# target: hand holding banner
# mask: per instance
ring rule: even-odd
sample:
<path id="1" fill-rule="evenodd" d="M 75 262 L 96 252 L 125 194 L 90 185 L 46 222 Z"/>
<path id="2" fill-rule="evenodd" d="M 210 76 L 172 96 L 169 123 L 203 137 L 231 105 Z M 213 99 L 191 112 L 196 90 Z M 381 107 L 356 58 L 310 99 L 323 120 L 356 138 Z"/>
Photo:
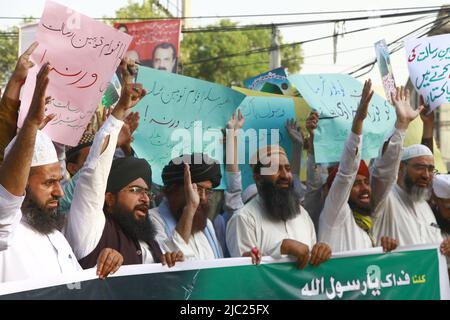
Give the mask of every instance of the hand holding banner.
<path id="1" fill-rule="evenodd" d="M 47 107 L 47 114 L 55 113 L 56 117 L 48 124 L 44 130 L 54 141 L 71 146 L 77 144 L 99 103 L 103 94 L 126 51 L 131 41 L 131 37 L 89 17 L 82 15 L 54 2 L 48 1 L 38 27 L 36 36 L 39 46 L 30 57 L 35 66 L 30 72 L 25 84 L 18 124 L 20 127 L 26 115 L 34 89 L 34 78 L 41 66 L 46 62 L 50 62 L 51 66 L 50 81 L 47 94 L 52 97 L 52 101 Z"/>

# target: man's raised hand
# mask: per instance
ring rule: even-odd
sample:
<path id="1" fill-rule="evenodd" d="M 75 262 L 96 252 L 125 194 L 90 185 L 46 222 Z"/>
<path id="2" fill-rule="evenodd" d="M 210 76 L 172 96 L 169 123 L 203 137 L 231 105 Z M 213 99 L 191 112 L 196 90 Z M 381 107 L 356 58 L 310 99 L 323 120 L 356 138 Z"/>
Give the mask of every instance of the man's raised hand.
<path id="1" fill-rule="evenodd" d="M 39 72 L 36 77 L 36 83 L 34 92 L 33 96 L 27 116 L 25 121 L 31 124 L 35 125 L 39 128 L 45 120 L 45 107 L 48 102 L 51 101 L 51 97 L 46 97 L 46 90 L 48 86 L 49 80 L 48 76 L 50 72 L 51 68 L 49 63 L 47 61 L 41 68 Z"/>
<path id="2" fill-rule="evenodd" d="M 30 59 L 31 55 L 38 46 L 39 44 L 38 42 L 34 42 L 19 58 L 16 65 L 15 69 L 13 73 L 12 78 L 19 82 L 24 83 L 28 75 L 29 70 L 35 65 Z"/>
<path id="3" fill-rule="evenodd" d="M 425 106 L 420 106 L 415 110 L 411 108 L 410 101 L 410 93 L 408 89 L 406 89 L 402 86 L 396 88 L 396 93 L 392 95 L 392 100 L 396 110 L 397 119 L 395 127 L 398 129 L 402 129 L 406 130 L 410 122 L 414 120 L 421 113 Z"/>

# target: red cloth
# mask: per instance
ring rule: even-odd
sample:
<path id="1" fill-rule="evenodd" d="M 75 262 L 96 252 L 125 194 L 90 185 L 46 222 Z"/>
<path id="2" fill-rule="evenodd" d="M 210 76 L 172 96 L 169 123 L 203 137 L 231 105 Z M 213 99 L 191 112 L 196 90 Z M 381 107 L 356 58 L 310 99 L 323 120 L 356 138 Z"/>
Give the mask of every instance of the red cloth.
<path id="1" fill-rule="evenodd" d="M 331 168 L 331 172 L 330 170 L 327 180 L 327 183 L 328 189 L 330 188 L 332 184 L 339 169 L 339 165 L 336 166 Z M 359 170 L 358 168 L 357 176 L 358 175 L 362 175 L 368 178 L 369 178 L 369 170 L 366 164 L 362 159 L 360 162 Z"/>

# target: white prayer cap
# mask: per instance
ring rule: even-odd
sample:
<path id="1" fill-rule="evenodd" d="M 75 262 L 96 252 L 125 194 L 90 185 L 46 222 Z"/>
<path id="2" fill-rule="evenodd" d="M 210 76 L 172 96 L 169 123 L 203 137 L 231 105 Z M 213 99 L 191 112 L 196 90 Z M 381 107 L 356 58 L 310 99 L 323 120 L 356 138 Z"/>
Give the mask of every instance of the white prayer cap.
<path id="1" fill-rule="evenodd" d="M 433 181 L 433 191 L 435 195 L 439 198 L 446 199 L 450 199 L 450 174 L 439 174 L 434 176 Z"/>
<path id="2" fill-rule="evenodd" d="M 35 167 L 59 162 L 57 155 L 56 150 L 51 139 L 44 133 L 38 129 L 36 136 L 36 140 L 32 160 L 31 167 Z M 17 138 L 17 135 L 8 145 L 5 150 L 5 157 L 8 155 Z"/>
<path id="3" fill-rule="evenodd" d="M 403 161 L 422 156 L 433 156 L 433 154 L 429 148 L 424 145 L 420 144 L 415 144 L 403 149 L 403 151 L 401 161 Z"/>
<path id="4" fill-rule="evenodd" d="M 254 168 L 258 162 L 264 164 L 269 164 L 271 160 L 272 157 L 277 157 L 281 155 L 287 156 L 286 151 L 281 146 L 277 145 L 267 145 L 262 147 L 251 157 L 250 162 L 252 169 L 254 169 Z"/>
<path id="5" fill-rule="evenodd" d="M 248 202 L 250 200 L 256 195 L 258 191 L 257 190 L 256 184 L 251 184 L 243 191 L 242 196 L 242 200 L 244 204 Z"/>

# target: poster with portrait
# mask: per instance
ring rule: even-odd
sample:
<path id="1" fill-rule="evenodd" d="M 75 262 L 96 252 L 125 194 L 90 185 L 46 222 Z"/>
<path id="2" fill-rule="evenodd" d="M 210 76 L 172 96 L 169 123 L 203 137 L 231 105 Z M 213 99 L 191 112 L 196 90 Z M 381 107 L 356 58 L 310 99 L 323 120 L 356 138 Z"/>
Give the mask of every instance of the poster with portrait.
<path id="1" fill-rule="evenodd" d="M 126 56 L 136 61 L 142 65 L 169 72 L 176 73 L 180 51 L 181 19 L 172 19 L 170 20 L 160 20 L 126 23 L 115 23 L 113 27 L 132 36 L 133 40 L 126 54 Z"/>

